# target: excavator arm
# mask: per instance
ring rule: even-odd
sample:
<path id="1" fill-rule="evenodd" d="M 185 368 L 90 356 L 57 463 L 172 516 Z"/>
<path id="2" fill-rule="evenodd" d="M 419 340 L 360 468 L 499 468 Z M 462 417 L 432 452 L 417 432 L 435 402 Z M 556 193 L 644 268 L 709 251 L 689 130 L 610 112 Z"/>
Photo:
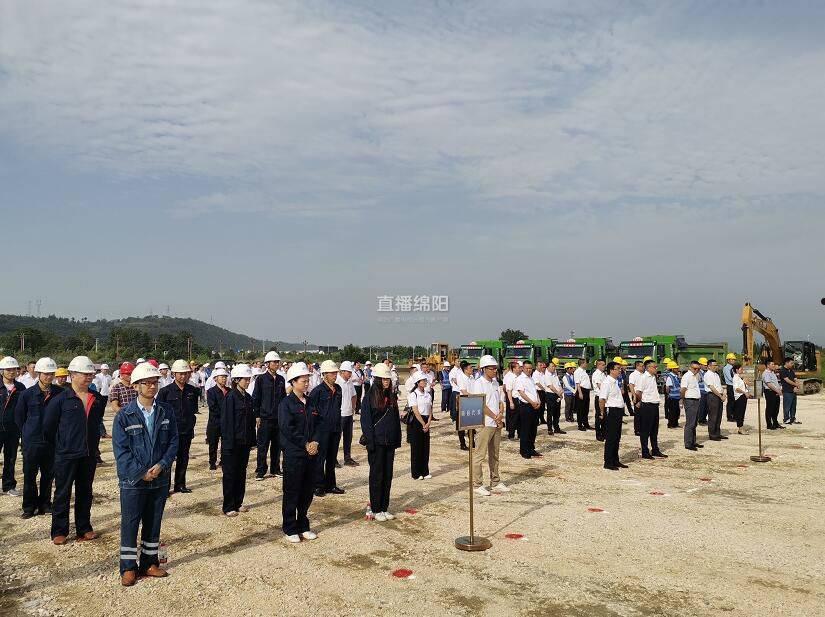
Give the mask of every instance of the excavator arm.
<path id="1" fill-rule="evenodd" d="M 756 359 L 754 355 L 754 333 L 758 333 L 763 336 L 770 351 L 771 358 L 776 362 L 782 362 L 784 356 L 778 329 L 770 319 L 762 314 L 749 303 L 745 303 L 742 313 L 743 352 L 743 365 L 750 366 Z"/>

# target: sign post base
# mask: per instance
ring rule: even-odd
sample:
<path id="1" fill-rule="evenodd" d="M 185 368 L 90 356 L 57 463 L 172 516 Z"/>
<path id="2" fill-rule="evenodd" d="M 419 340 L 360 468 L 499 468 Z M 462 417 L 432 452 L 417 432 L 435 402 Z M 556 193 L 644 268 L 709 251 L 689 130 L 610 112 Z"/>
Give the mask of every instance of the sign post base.
<path id="1" fill-rule="evenodd" d="M 463 536 L 455 539 L 455 547 L 460 550 L 467 551 L 484 551 L 492 547 L 491 541 L 486 538 L 478 536 L 473 537 L 467 536 Z"/>
<path id="2" fill-rule="evenodd" d="M 769 462 L 772 460 L 771 457 L 764 455 L 755 455 L 750 457 L 750 460 L 754 462 Z"/>

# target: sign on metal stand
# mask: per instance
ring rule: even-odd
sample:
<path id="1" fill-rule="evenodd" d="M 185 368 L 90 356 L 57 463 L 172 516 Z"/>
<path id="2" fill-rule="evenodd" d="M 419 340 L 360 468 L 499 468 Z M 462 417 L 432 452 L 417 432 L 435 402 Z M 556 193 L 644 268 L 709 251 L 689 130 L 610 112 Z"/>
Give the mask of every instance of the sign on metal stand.
<path id="1" fill-rule="evenodd" d="M 475 429 L 484 427 L 485 423 L 484 416 L 484 409 L 485 395 L 479 394 L 477 395 L 461 395 L 456 398 L 457 410 L 457 430 L 467 430 L 469 441 L 469 498 L 470 532 L 469 536 L 463 536 L 456 539 L 455 544 L 456 548 L 466 551 L 483 551 L 491 548 L 491 542 L 487 538 L 475 535 L 474 526 L 474 506 L 473 467 Z"/>

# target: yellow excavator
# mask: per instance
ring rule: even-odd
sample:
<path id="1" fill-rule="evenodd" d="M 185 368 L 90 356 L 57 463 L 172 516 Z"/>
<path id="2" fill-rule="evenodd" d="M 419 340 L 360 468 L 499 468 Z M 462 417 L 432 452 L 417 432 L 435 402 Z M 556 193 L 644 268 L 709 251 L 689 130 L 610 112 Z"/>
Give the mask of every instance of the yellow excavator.
<path id="1" fill-rule="evenodd" d="M 743 308 L 741 326 L 743 337 L 743 366 L 750 367 L 755 363 L 764 365 L 769 359 L 781 364 L 785 358 L 792 358 L 797 378 L 803 382 L 800 394 L 813 394 L 822 391 L 822 382 L 820 368 L 820 354 L 813 343 L 806 341 L 787 341 L 783 344 L 780 337 L 778 328 L 771 319 L 746 302 Z M 755 333 L 761 334 L 766 342 L 756 352 L 754 337 Z"/>
<path id="2" fill-rule="evenodd" d="M 436 370 L 439 370 L 446 359 L 452 364 L 454 364 L 457 360 L 457 354 L 455 349 L 451 349 L 448 343 L 444 342 L 433 342 L 430 347 L 430 354 L 426 361 Z"/>

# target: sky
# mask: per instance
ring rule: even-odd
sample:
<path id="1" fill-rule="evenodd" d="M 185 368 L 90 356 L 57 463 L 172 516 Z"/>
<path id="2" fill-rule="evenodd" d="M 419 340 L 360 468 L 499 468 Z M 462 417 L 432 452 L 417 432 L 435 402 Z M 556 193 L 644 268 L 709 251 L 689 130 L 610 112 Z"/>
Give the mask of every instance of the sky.
<path id="1" fill-rule="evenodd" d="M 195 317 L 259 338 L 327 344 L 424 344 L 441 339 L 457 345 L 517 328 L 538 337 L 611 336 L 617 341 L 645 334 L 678 333 L 695 342 L 740 341 L 739 316 L 746 300 L 774 319 L 784 339 L 825 340 L 823 229 L 825 222 L 825 2 L 633 2 L 236 0 L 92 1 L 3 0 L 0 4 L 0 196 L 5 252 L 16 264 L 5 272 L 0 312 L 23 314 L 40 297 L 42 314 L 109 319 L 153 313 Z M 447 310 L 431 310 L 434 295 Z M 407 312 L 405 297 L 421 299 Z"/>

